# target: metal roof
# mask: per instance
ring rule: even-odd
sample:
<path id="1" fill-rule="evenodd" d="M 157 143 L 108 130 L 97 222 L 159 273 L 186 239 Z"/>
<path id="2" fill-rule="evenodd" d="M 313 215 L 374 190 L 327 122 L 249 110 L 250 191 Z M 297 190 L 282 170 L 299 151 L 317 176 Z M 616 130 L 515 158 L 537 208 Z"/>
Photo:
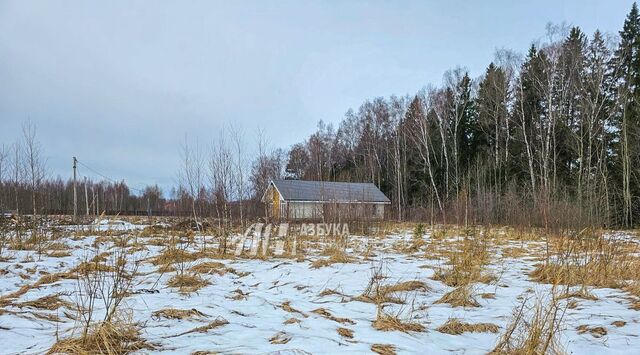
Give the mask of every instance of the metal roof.
<path id="1" fill-rule="evenodd" d="M 294 180 L 274 180 L 272 182 L 276 187 L 284 200 L 289 201 L 311 201 L 334 202 L 365 202 L 390 203 L 389 199 L 372 183 L 331 182 Z"/>

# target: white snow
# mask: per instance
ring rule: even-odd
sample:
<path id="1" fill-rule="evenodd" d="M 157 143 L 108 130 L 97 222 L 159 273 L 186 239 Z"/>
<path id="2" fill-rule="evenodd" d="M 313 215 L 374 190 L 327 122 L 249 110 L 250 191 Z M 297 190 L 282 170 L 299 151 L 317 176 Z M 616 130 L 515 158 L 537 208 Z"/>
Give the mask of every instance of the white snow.
<path id="1" fill-rule="evenodd" d="M 431 279 L 433 269 L 445 261 L 425 259 L 418 254 L 410 256 L 393 251 L 392 244 L 410 239 L 409 234 L 396 234 L 383 239 L 373 239 L 375 256 L 369 262 L 362 259 L 355 263 L 337 264 L 316 269 L 309 267 L 313 259 L 300 262 L 294 259 L 246 259 L 218 260 L 239 271 L 250 272 L 242 277 L 230 273 L 206 276 L 211 284 L 190 295 L 181 294 L 165 285 L 173 273 L 158 274 L 156 267 L 147 262 L 141 262 L 134 290 L 158 289 L 159 293 L 139 293 L 127 298 L 124 308 L 133 309 L 134 318 L 141 323 L 144 339 L 159 345 L 159 349 L 151 352 L 186 353 L 202 350 L 230 353 L 306 352 L 316 354 L 355 353 L 371 353 L 370 346 L 375 343 L 394 344 L 399 353 L 426 354 L 484 354 L 493 349 L 500 334 L 484 333 L 444 334 L 434 330 L 453 316 L 470 323 L 487 322 L 498 324 L 503 332 L 508 323 L 513 309 L 518 305 L 523 294 L 545 294 L 550 287 L 530 281 L 526 274 L 534 268 L 535 261 L 528 258 L 504 258 L 488 267 L 500 279 L 492 285 L 475 284 L 474 289 L 477 293 L 495 293 L 495 299 L 477 298 L 481 308 L 454 308 L 446 304 L 433 303 L 453 288 Z M 640 312 L 629 309 L 629 294 L 615 289 L 591 289 L 598 301 L 578 300 L 578 308 L 567 310 L 561 342 L 569 352 L 577 354 L 601 353 L 616 354 L 629 354 L 640 348 Z M 56 340 L 56 333 L 61 337 L 70 336 L 75 322 L 64 315 L 64 307 L 55 311 L 37 310 L 11 305 L 0 309 L 0 354 L 29 354 L 46 352 Z M 389 312 L 398 312 L 425 326 L 428 330 L 422 333 L 380 332 L 371 327 L 376 315 L 376 305 L 351 300 L 341 295 L 318 296 L 324 289 L 334 289 L 347 296 L 359 296 L 366 287 L 372 271 L 382 260 L 388 284 L 418 279 L 427 283 L 431 290 L 406 293 L 407 300 L 413 307 L 401 305 L 385 308 Z M 96 237 L 87 237 L 77 240 L 67 237 L 62 240 L 70 246 L 71 256 L 57 258 L 37 255 L 34 251 L 9 251 L 12 260 L 0 263 L 0 270 L 5 270 L 7 274 L 0 274 L 0 294 L 7 294 L 35 281 L 44 274 L 69 270 L 91 253 Z M 73 302 L 78 281 L 65 279 L 29 291 L 15 301 L 22 302 L 53 294 L 62 294 L 64 299 Z M 170 320 L 152 317 L 152 313 L 163 308 L 195 309 L 207 315 L 204 319 Z M 98 220 L 92 227 L 126 230 L 142 228 L 124 221 Z M 179 334 L 212 321 L 217 317 L 222 317 L 230 323 L 204 333 Z M 609 331 L 607 335 L 597 339 L 588 333 L 578 334 L 575 327 L 582 325 L 603 326 Z M 356 324 L 340 324 L 310 311 L 321 307 L 327 309 L 335 316 L 353 320 Z M 139 261 L 158 253 L 163 247 L 149 245 L 131 255 Z M 280 332 L 284 332 L 292 338 L 287 344 L 270 344 L 269 339 Z M 354 330 L 354 340 L 344 339 L 335 331 L 339 326 Z M 305 313 L 307 317 L 287 312 L 278 306 L 288 300 L 292 307 Z M 51 314 L 59 316 L 64 322 L 56 323 L 39 318 L 36 314 Z M 542 248 L 541 244 L 532 242 L 518 243 L 512 245 L 529 249 Z M 248 296 L 243 300 L 230 299 L 237 288 Z M 19 276 L 32 267 L 38 270 L 28 280 Z M 354 243 L 353 255 L 360 255 L 365 243 Z M 302 322 L 285 325 L 284 321 L 294 316 Z M 626 321 L 626 325 L 618 328 L 610 324 L 617 320 Z M 208 259 L 202 259 L 189 264 L 195 265 Z M 106 250 L 110 245 L 102 245 L 101 249 Z"/>

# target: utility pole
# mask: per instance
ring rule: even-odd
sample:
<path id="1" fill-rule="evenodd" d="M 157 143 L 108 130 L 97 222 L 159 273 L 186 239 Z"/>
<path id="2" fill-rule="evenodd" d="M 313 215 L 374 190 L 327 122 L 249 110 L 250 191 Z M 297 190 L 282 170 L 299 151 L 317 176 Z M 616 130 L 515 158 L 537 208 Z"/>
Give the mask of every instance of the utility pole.
<path id="1" fill-rule="evenodd" d="M 89 208 L 88 197 L 87 182 L 87 178 L 85 175 L 84 180 L 84 186 L 86 211 L 86 216 L 89 216 Z"/>
<path id="2" fill-rule="evenodd" d="M 73 194 L 74 210 L 73 221 L 77 223 L 77 183 L 76 179 L 77 161 L 76 157 L 74 155 L 73 160 Z"/>

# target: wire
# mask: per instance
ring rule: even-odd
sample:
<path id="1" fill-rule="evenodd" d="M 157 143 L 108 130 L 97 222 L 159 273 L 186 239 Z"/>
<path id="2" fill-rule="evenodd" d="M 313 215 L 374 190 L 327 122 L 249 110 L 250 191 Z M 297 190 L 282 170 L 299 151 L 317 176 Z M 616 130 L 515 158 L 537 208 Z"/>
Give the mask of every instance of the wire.
<path id="1" fill-rule="evenodd" d="M 113 179 L 112 179 L 105 175 L 90 167 L 77 159 L 76 158 L 76 162 L 95 174 L 101 177 L 106 180 L 115 184 L 119 183 L 119 182 Z M 142 194 L 146 191 L 139 189 L 130 186 L 126 186 L 130 189 L 138 192 Z"/>

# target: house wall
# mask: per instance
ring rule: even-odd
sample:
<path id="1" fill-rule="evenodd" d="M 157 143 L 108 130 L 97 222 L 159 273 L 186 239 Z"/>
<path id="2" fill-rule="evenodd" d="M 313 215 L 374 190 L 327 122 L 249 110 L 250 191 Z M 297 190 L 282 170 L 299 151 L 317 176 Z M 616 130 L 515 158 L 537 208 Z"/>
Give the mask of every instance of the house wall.
<path id="1" fill-rule="evenodd" d="M 292 220 L 307 219 L 321 219 L 323 216 L 323 203 L 305 202 L 299 202 L 291 201 L 287 203 L 288 214 L 288 219 Z"/>
<path id="2" fill-rule="evenodd" d="M 285 212 L 280 215 L 290 220 L 316 220 L 335 221 L 333 222 L 361 219 L 379 220 L 384 219 L 385 204 L 347 203 L 331 203 L 309 202 L 300 202 L 290 201 L 283 204 Z"/>

